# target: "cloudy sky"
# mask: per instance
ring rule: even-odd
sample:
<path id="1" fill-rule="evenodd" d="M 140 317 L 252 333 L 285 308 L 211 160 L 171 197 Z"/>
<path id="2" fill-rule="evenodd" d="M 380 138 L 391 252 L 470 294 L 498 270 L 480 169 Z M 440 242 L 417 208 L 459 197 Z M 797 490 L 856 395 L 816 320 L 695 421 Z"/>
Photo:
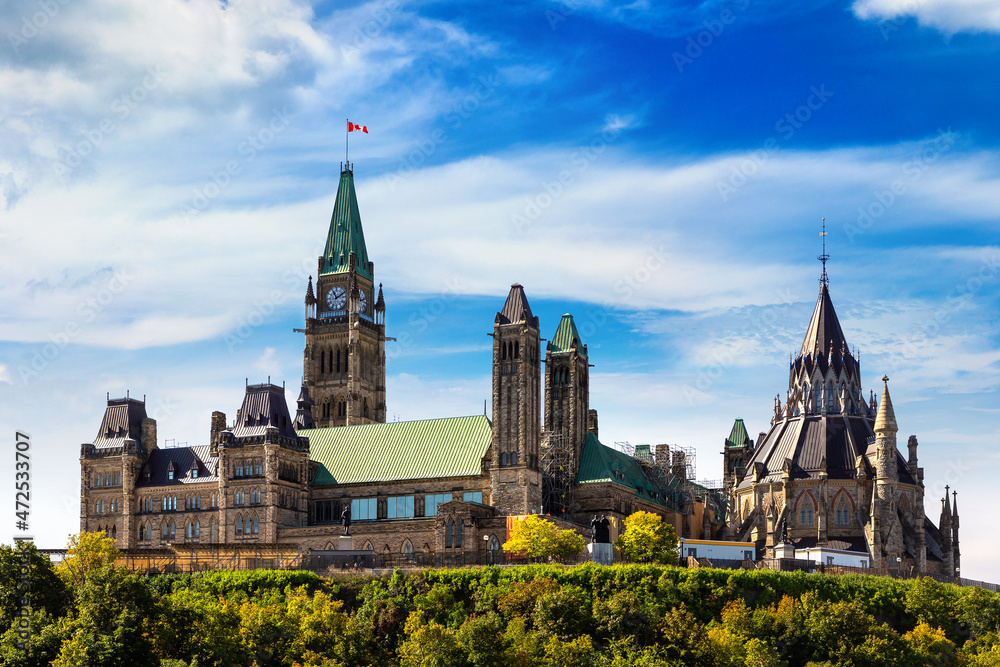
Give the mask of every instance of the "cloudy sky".
<path id="1" fill-rule="evenodd" d="M 1000 297 L 1000 93 L 1000 4 L 995 0 L 867 0 L 791 4 L 769 0 L 658 3 L 581 0 L 481 5 L 438 2 L 313 3 L 302 0 L 18 0 L 0 5 L 0 440 L 12 444 L 16 428 L 34 437 L 33 532 L 44 546 L 59 547 L 79 525 L 78 446 L 96 436 L 107 394 L 145 396 L 163 444 L 206 444 L 211 410 L 236 413 L 245 380 L 286 382 L 293 399 L 301 376 L 303 292 L 325 236 L 344 150 L 345 118 L 368 125 L 369 135 L 352 135 L 351 153 L 368 247 L 387 300 L 389 411 L 397 419 L 477 414 L 489 392 L 489 330 L 511 282 L 522 282 L 548 337 L 563 312 L 574 312 L 594 365 L 591 392 L 605 442 L 662 442 L 697 447 L 699 478 L 721 478 L 721 443 L 738 416 L 754 434 L 767 428 L 775 395 L 786 396 L 788 355 L 799 346 L 818 290 L 820 219 L 827 218 L 831 290 L 850 344 L 859 350 L 867 390 L 888 373 L 902 439 L 917 433 L 928 486 L 927 514 L 936 518 L 945 483 L 959 490 L 964 575 L 1000 582 L 995 514 L 1000 408 Z M 4 447 L 0 476 L 12 480 L 12 447 Z M 0 500 L 10 523 L 13 535 L 13 492 Z"/>

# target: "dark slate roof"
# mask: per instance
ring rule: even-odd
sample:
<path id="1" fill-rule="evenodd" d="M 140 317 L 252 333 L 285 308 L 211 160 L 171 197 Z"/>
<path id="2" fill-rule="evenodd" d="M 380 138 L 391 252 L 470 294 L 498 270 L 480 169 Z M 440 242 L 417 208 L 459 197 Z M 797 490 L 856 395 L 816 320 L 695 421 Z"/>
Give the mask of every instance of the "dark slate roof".
<path id="1" fill-rule="evenodd" d="M 848 349 L 845 337 L 830 297 L 827 285 L 823 283 L 821 287 L 818 299 L 800 352 L 801 356 L 817 354 L 822 356 L 827 355 L 831 347 L 836 352 Z"/>
<path id="2" fill-rule="evenodd" d="M 136 486 L 143 487 L 162 486 L 218 482 L 218 469 L 219 461 L 217 456 L 211 456 L 209 446 L 195 446 L 193 447 L 179 447 L 153 450 L 139 475 Z M 168 471 L 172 463 L 175 468 L 175 480 L 168 479 Z M 197 477 L 191 476 L 191 471 L 197 463 Z M 146 475 L 147 470 L 151 474 L 147 482 Z"/>
<path id="3" fill-rule="evenodd" d="M 353 171 L 346 167 L 341 174 L 324 253 L 321 275 L 349 272 L 349 257 L 351 252 L 355 253 L 357 274 L 373 280 L 369 265 L 369 260 L 364 237 L 353 178 Z"/>
<path id="4" fill-rule="evenodd" d="M 726 447 L 743 447 L 749 445 L 750 441 L 742 418 L 737 418 L 734 423 L 731 433 L 726 441 Z"/>
<path id="5" fill-rule="evenodd" d="M 297 409 L 293 427 L 296 431 L 315 428 L 315 424 L 311 412 L 312 401 L 305 383 L 303 382 L 297 402 Z"/>
<path id="6" fill-rule="evenodd" d="M 137 443 L 141 441 L 141 429 L 142 421 L 146 417 L 145 402 L 134 399 L 123 398 L 119 399 L 109 399 L 99 432 L 93 443 L 96 449 L 101 449 L 115 447 L 123 447 L 125 440 L 129 438 L 134 439 Z"/>
<path id="7" fill-rule="evenodd" d="M 562 316 L 560 323 L 551 341 L 551 345 L 550 352 L 555 353 L 571 352 L 574 342 L 580 355 L 586 356 L 583 343 L 571 314 L 567 313 Z"/>
<path id="8" fill-rule="evenodd" d="M 281 435 L 296 438 L 293 421 L 290 416 L 282 387 L 270 384 L 247 385 L 243 404 L 237 413 L 236 422 L 231 429 L 235 438 L 263 435 L 268 426 L 277 427 Z"/>
<path id="9" fill-rule="evenodd" d="M 508 297 L 502 310 L 498 313 L 497 322 L 500 324 L 518 323 L 523 321 L 530 325 L 537 327 L 537 319 L 532 314 L 531 309 L 523 288 L 520 284 L 516 283 L 511 286 Z"/>
<path id="10" fill-rule="evenodd" d="M 747 466 L 747 472 L 739 486 L 744 487 L 753 483 L 755 463 L 764 463 L 766 473 L 761 482 L 780 481 L 785 459 L 792 459 L 792 479 L 817 479 L 825 457 L 828 479 L 853 479 L 857 478 L 856 459 L 868 451 L 870 439 L 874 437 L 871 421 L 863 416 L 837 414 L 830 415 L 808 414 L 778 420 L 757 446 Z M 902 456 L 897 449 L 897 470 L 900 481 L 909 484 L 915 483 Z"/>

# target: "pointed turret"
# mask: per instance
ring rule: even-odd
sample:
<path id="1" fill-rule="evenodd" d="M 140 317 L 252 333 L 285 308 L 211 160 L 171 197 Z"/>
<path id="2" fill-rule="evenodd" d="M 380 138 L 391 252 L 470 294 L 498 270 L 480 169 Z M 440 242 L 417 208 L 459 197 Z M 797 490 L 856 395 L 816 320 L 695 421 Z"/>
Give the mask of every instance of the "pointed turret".
<path id="1" fill-rule="evenodd" d="M 313 403 L 310 396 L 305 382 L 303 382 L 301 388 L 300 393 L 297 399 L 297 410 L 293 426 L 296 431 L 315 428 L 312 412 Z"/>
<path id="2" fill-rule="evenodd" d="M 364 237 L 352 172 L 351 168 L 345 168 L 341 173 L 340 181 L 330 224 L 320 275 L 344 273 L 350 270 L 349 259 L 352 252 L 355 256 L 358 275 L 373 279 Z"/>
<path id="3" fill-rule="evenodd" d="M 568 313 L 563 315 L 551 342 L 550 352 L 555 353 L 569 352 L 575 347 L 580 354 L 586 356 L 586 348 L 582 341 L 577 329 L 572 315 Z"/>
<path id="4" fill-rule="evenodd" d="M 376 302 L 375 307 L 376 312 L 385 312 L 385 302 L 383 294 L 382 283 L 380 283 Z"/>
<path id="5" fill-rule="evenodd" d="M 497 314 L 496 323 L 501 325 L 510 324 L 514 324 L 522 322 L 537 329 L 538 327 L 538 318 L 532 315 L 530 306 L 523 288 L 519 283 L 514 283 L 511 287 L 509 294 L 502 310 Z"/>
<path id="6" fill-rule="evenodd" d="M 888 377 L 883 377 L 884 386 L 880 404 L 878 410 L 874 427 L 875 434 L 888 433 L 895 434 L 898 430 L 893 408 L 887 385 Z"/>

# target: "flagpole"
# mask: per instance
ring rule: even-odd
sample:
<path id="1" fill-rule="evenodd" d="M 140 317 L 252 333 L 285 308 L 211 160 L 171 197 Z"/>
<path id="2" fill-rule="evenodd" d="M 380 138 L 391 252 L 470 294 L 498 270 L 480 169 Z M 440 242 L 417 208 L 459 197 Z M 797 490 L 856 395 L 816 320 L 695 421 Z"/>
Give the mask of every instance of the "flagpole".
<path id="1" fill-rule="evenodd" d="M 349 164 L 349 119 L 345 119 L 345 170 Z"/>

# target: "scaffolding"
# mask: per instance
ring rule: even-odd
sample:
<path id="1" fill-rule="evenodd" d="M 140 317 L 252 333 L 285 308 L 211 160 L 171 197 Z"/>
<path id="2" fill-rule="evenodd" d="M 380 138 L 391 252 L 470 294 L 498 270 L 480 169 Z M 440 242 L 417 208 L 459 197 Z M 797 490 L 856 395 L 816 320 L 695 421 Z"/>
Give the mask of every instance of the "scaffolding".
<path id="1" fill-rule="evenodd" d="M 573 445 L 562 431 L 555 432 L 547 431 L 541 445 L 543 512 L 551 516 L 567 518 L 571 515 L 573 506 L 574 466 Z"/>

